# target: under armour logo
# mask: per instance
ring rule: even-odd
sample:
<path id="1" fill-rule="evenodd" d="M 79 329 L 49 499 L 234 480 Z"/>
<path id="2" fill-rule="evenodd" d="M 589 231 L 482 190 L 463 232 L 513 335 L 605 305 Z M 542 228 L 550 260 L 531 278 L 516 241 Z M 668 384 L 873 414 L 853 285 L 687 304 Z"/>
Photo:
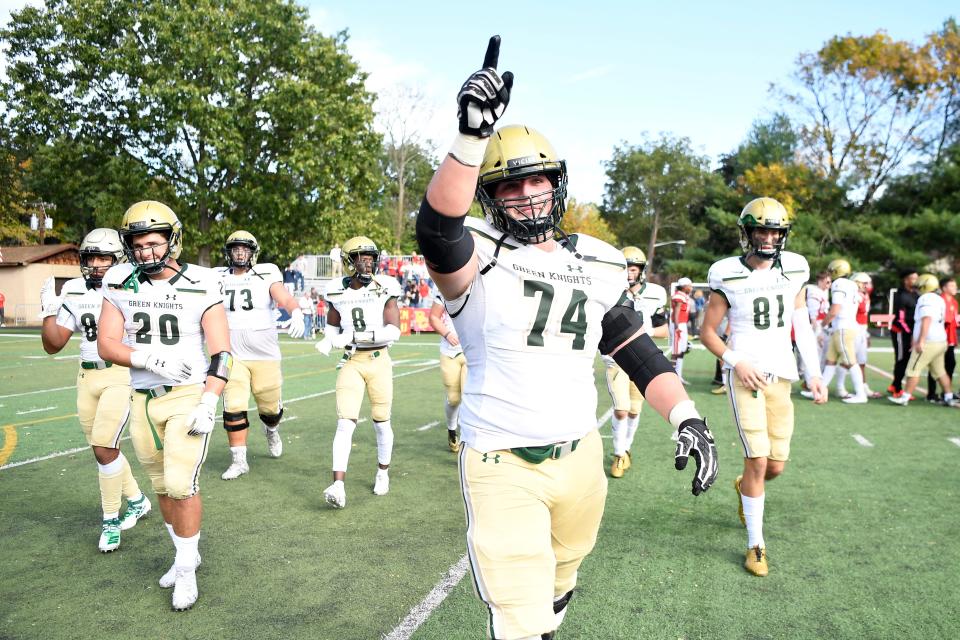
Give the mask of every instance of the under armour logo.
<path id="1" fill-rule="evenodd" d="M 176 294 L 166 294 L 166 300 L 176 300 Z"/>
<path id="2" fill-rule="evenodd" d="M 491 455 L 487 453 L 483 454 L 482 462 L 486 462 L 491 461 L 495 464 L 498 464 L 500 461 L 500 454 L 495 454 Z"/>
<path id="3" fill-rule="evenodd" d="M 567 266 L 568 271 L 572 273 L 572 272 L 576 271 L 580 273 L 584 272 L 583 271 L 583 267 L 584 266 L 580 265 L 575 266 L 570 264 L 565 265 Z"/>

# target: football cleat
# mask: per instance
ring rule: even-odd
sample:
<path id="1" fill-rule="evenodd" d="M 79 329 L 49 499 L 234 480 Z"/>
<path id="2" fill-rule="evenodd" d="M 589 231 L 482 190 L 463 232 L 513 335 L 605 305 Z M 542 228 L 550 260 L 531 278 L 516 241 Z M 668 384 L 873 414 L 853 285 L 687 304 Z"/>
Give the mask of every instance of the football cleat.
<path id="1" fill-rule="evenodd" d="M 102 521 L 102 529 L 98 544 L 99 551 L 103 553 L 108 553 L 114 551 L 120 546 L 121 534 L 121 522 L 119 518 L 111 518 Z"/>
<path id="2" fill-rule="evenodd" d="M 346 502 L 345 489 L 342 481 L 336 481 L 324 490 L 324 497 L 327 503 L 336 508 L 344 508 Z"/>
<path id="3" fill-rule="evenodd" d="M 861 395 L 850 395 L 842 398 L 841 401 L 847 404 L 864 404 L 868 402 L 868 397 L 865 394 Z"/>
<path id="4" fill-rule="evenodd" d="M 230 465 L 226 471 L 220 477 L 225 480 L 232 480 L 237 478 L 244 474 L 248 473 L 249 469 L 248 463 L 235 461 L 230 464 Z"/>
<path id="5" fill-rule="evenodd" d="M 158 583 L 161 588 L 169 588 L 174 587 L 176 581 L 177 569 L 176 565 L 171 565 L 168 571 L 159 578 Z M 201 564 L 201 557 L 198 553 L 195 559 L 194 571 L 198 570 Z"/>
<path id="6" fill-rule="evenodd" d="M 448 446 L 451 452 L 455 453 L 459 452 L 460 448 L 460 441 L 459 436 L 456 430 L 451 430 L 447 429 L 448 441 Z"/>
<path id="7" fill-rule="evenodd" d="M 887 396 L 887 399 L 891 402 L 903 406 L 907 406 L 911 397 L 905 393 L 901 392 L 891 396 Z"/>
<path id="8" fill-rule="evenodd" d="M 121 519 L 120 530 L 126 530 L 133 528 L 139 520 L 151 512 L 152 506 L 145 494 L 139 501 L 128 501 L 127 508 Z"/>
<path id="9" fill-rule="evenodd" d="M 624 461 L 624 471 L 628 470 L 632 465 L 632 457 L 629 450 L 625 452 L 623 457 Z"/>
<path id="10" fill-rule="evenodd" d="M 176 611 L 182 611 L 190 609 L 198 599 L 198 590 L 195 569 L 181 567 L 175 569 L 175 580 L 173 588 L 172 601 L 172 608 Z"/>
<path id="11" fill-rule="evenodd" d="M 803 389 L 798 393 L 804 398 L 812 400 L 814 399 L 814 395 L 812 391 L 804 389 Z"/>
<path id="12" fill-rule="evenodd" d="M 623 477 L 625 470 L 625 464 L 624 460 L 625 456 L 619 456 L 615 455 L 611 466 L 610 473 L 611 477 L 615 478 L 619 478 Z"/>
<path id="13" fill-rule="evenodd" d="M 274 458 L 278 458 L 282 455 L 283 445 L 281 436 L 280 436 L 278 428 L 270 428 L 264 425 L 264 432 L 267 440 L 269 455 Z"/>
<path id="14" fill-rule="evenodd" d="M 716 395 L 723 395 L 727 394 L 727 390 L 726 386 L 717 386 L 711 390 L 711 394 Z"/>
<path id="15" fill-rule="evenodd" d="M 742 474 L 736 477 L 734 483 L 734 487 L 737 494 L 738 504 L 738 514 L 740 521 L 743 526 L 746 526 L 745 517 L 743 509 L 742 495 L 741 490 Z"/>
<path id="16" fill-rule="evenodd" d="M 768 575 L 768 569 L 767 556 L 765 548 L 758 546 L 747 550 L 745 560 L 744 566 L 747 571 L 752 574 L 759 577 L 764 577 Z"/>
<path id="17" fill-rule="evenodd" d="M 385 495 L 389 492 L 389 477 L 388 470 L 384 469 L 378 469 L 375 479 L 375 484 L 373 489 L 373 493 L 380 496 Z"/>

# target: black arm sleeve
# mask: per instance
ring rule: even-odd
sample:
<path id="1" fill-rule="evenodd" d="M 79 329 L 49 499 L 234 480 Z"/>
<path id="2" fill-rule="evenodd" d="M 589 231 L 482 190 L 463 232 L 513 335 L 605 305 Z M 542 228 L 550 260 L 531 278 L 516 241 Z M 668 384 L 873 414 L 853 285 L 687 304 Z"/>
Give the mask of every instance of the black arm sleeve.
<path id="1" fill-rule="evenodd" d="M 633 339 L 613 355 L 614 360 L 637 386 L 641 393 L 645 395 L 648 384 L 661 373 L 674 372 L 673 367 L 647 333 L 643 333 Z M 602 354 L 607 355 L 642 328 L 643 320 L 631 307 L 615 306 L 602 319 L 602 336 L 598 347 Z"/>
<path id="2" fill-rule="evenodd" d="M 653 327 L 656 328 L 667 324 L 668 320 L 666 314 L 662 312 L 659 312 L 652 315 L 650 319 Z"/>
<path id="3" fill-rule="evenodd" d="M 465 230 L 464 223 L 466 216 L 452 217 L 442 215 L 433 209 L 424 196 L 416 221 L 416 235 L 420 251 L 429 267 L 434 271 L 442 274 L 455 272 L 467 264 L 473 254 L 474 242 L 472 235 Z"/>

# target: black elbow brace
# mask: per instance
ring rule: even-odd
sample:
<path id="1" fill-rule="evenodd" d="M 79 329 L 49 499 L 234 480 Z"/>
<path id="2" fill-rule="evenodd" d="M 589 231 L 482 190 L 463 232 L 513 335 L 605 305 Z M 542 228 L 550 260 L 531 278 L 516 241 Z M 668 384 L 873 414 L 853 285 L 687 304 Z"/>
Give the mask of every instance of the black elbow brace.
<path id="1" fill-rule="evenodd" d="M 455 272 L 467 264 L 473 254 L 474 242 L 472 235 L 464 229 L 464 223 L 466 216 L 450 217 L 442 215 L 433 209 L 424 196 L 416 221 L 416 236 L 421 253 L 430 268 L 434 271 L 442 274 Z"/>
<path id="2" fill-rule="evenodd" d="M 647 333 L 642 333 L 623 346 L 613 355 L 613 359 L 636 385 L 642 394 L 646 394 L 646 388 L 653 379 L 663 373 L 675 371 L 673 367 Z M 599 347 L 601 353 L 607 355 L 635 334 L 643 327 L 642 318 L 632 309 L 621 306 L 615 306 L 602 319 L 602 336 Z"/>
<path id="3" fill-rule="evenodd" d="M 226 351 L 222 351 L 212 356 L 210 360 L 210 364 L 206 375 L 216 377 L 228 383 L 233 361 L 232 354 Z"/>
<path id="4" fill-rule="evenodd" d="M 654 328 L 658 328 L 659 327 L 667 324 L 667 316 L 663 313 L 656 313 L 651 316 L 651 323 Z"/>

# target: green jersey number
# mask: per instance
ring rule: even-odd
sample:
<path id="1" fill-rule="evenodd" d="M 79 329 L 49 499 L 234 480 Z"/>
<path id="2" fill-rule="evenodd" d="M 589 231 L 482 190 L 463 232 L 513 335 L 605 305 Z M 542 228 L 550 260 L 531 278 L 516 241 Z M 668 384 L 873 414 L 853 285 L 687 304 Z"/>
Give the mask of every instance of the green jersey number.
<path id="1" fill-rule="evenodd" d="M 535 297 L 540 296 L 537 312 L 526 342 L 528 346 L 544 347 L 544 333 L 554 298 L 554 287 L 548 283 L 532 280 L 524 280 L 524 297 Z M 569 303 L 561 319 L 560 332 L 574 335 L 572 346 L 573 350 L 583 350 L 585 346 L 585 335 L 587 330 L 586 305 L 587 297 L 585 293 L 578 289 L 574 289 Z"/>
<path id="2" fill-rule="evenodd" d="M 243 289 L 238 292 L 243 298 L 240 310 L 249 310 L 253 309 L 252 292 L 250 289 Z M 236 311 L 235 305 L 237 290 L 229 289 L 225 290 L 225 292 L 229 297 L 228 311 Z"/>
<path id="3" fill-rule="evenodd" d="M 360 307 L 355 307 L 351 310 L 351 314 L 354 327 L 354 331 L 359 332 L 365 331 L 367 326 L 364 318 L 363 309 Z"/>
<path id="4" fill-rule="evenodd" d="M 80 324 L 86 340 L 94 343 L 97 339 L 97 330 L 96 319 L 92 313 L 83 313 L 80 318 Z"/>
<path id="5" fill-rule="evenodd" d="M 754 300 L 753 306 L 754 308 L 754 322 L 755 328 L 762 330 L 769 329 L 771 326 L 770 312 L 771 308 L 771 301 L 765 297 L 759 297 Z M 776 327 L 780 328 L 784 327 L 784 316 L 785 308 L 783 294 L 777 294 L 776 299 L 778 307 L 777 322 Z"/>
<path id="6" fill-rule="evenodd" d="M 171 314 L 163 314 L 158 317 L 159 338 L 162 345 L 174 345 L 179 342 L 180 336 L 178 321 L 177 317 Z M 150 334 L 152 327 L 152 318 L 147 312 L 138 312 L 133 315 L 133 321 L 141 324 L 135 333 L 135 341 L 139 344 L 151 344 L 153 336 Z"/>

